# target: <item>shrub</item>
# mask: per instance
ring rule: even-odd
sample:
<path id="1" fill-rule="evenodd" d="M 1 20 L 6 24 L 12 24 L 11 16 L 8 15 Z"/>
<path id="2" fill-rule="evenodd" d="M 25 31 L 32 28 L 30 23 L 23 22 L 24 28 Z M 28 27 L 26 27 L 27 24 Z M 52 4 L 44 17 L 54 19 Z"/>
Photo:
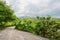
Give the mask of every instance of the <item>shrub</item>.
<path id="1" fill-rule="evenodd" d="M 0 29 L 4 29 L 5 27 L 6 26 L 10 26 L 14 24 L 10 23 L 13 21 L 17 18 L 14 14 L 14 13 L 13 9 L 9 8 L 11 7 L 7 5 L 5 1 L 0 0 Z M 7 24 L 7 22 L 8 22 L 8 23 Z M 11 22 L 10 22 L 10 21 L 11 21 Z"/>
<path id="2" fill-rule="evenodd" d="M 21 30 L 27 31 L 32 33 L 35 34 L 39 35 L 43 37 L 49 38 L 53 40 L 59 40 L 60 38 L 60 23 L 58 23 L 49 16 L 47 17 L 40 17 L 42 18 L 38 17 L 37 19 L 38 20 L 36 20 L 32 18 L 27 18 L 23 20 L 23 18 L 21 21 L 21 18 L 19 22 L 16 26 L 16 29 Z"/>

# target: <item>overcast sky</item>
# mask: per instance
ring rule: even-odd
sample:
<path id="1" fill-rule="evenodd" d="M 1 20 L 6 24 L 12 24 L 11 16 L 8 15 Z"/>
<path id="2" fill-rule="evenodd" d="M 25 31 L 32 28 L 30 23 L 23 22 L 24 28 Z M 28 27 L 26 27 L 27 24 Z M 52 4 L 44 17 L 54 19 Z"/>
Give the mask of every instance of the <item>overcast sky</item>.
<path id="1" fill-rule="evenodd" d="M 53 17 L 60 17 L 60 0 L 6 0 L 7 3 L 12 6 L 13 10 L 14 8 L 15 13 L 18 17 L 23 16 L 42 16 L 51 15 Z"/>

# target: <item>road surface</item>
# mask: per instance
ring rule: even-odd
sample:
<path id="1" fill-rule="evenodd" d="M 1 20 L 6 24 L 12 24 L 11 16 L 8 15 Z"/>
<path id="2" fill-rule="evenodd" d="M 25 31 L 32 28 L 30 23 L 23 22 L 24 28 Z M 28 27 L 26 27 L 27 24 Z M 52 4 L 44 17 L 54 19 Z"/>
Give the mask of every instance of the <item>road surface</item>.
<path id="1" fill-rule="evenodd" d="M 48 39 L 40 37 L 41 36 L 37 36 L 27 32 L 19 31 L 15 29 L 13 28 L 15 27 L 11 27 L 7 28 L 5 30 L 1 31 L 0 32 L 0 40 L 48 40 Z"/>

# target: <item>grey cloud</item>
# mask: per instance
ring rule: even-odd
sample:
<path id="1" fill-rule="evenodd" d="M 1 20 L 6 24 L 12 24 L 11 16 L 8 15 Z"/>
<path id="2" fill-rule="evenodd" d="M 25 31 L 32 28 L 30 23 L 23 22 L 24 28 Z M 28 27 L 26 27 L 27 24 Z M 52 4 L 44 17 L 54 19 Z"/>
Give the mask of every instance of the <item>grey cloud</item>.
<path id="1" fill-rule="evenodd" d="M 40 4 L 37 4 L 37 5 L 36 4 L 29 3 L 29 5 L 28 5 L 23 9 L 24 11 L 22 13 L 20 13 L 21 10 L 20 7 L 21 6 L 20 0 L 17 1 L 17 0 L 9 0 L 9 4 L 11 4 L 14 10 L 15 10 L 16 15 L 18 15 L 18 16 L 22 14 L 24 14 L 25 16 L 45 16 L 45 15 L 57 16 L 60 15 L 59 13 L 60 13 L 60 9 L 59 8 L 56 8 L 57 9 L 51 10 L 51 12 L 43 12 L 43 13 L 40 13 L 40 11 L 46 10 L 45 9 L 51 9 L 54 8 L 54 3 L 56 3 L 56 4 L 59 2 L 60 2 L 60 0 L 51 0 L 47 5 L 47 6 L 42 6 Z M 8 1 L 8 0 L 7 0 Z M 38 0 L 37 1 L 38 1 Z M 24 9 L 25 9 L 25 10 Z M 59 9 L 59 10 L 58 9 Z"/>

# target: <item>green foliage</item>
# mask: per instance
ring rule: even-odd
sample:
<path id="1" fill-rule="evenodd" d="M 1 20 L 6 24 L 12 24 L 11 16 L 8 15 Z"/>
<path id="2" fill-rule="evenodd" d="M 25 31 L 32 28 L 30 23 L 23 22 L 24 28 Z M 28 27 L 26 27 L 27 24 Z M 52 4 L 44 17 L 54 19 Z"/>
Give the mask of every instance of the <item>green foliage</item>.
<path id="1" fill-rule="evenodd" d="M 3 29 L 5 25 L 6 26 L 11 25 L 9 26 L 14 25 L 10 22 L 12 22 L 17 18 L 14 14 L 14 11 L 10 8 L 11 7 L 5 4 L 7 3 L 1 0 L 0 3 L 0 30 L 2 27 Z"/>
<path id="2" fill-rule="evenodd" d="M 43 37 L 49 38 L 53 40 L 60 40 L 60 23 L 58 23 L 54 20 L 50 17 L 52 16 L 49 16 L 45 17 L 36 17 L 37 19 L 36 20 L 32 18 L 26 18 L 22 19 L 22 17 L 16 26 L 16 29 L 21 30 L 27 31 L 32 33 L 35 34 L 39 35 Z"/>

